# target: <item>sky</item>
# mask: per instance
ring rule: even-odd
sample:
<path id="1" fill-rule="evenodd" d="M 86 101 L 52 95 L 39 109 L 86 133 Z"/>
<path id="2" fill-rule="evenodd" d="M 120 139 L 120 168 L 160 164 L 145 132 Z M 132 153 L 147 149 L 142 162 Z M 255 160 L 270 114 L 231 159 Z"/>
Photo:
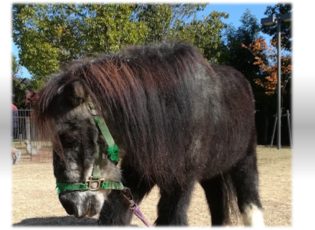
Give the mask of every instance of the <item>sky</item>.
<path id="1" fill-rule="evenodd" d="M 237 4 L 208 4 L 205 10 L 204 9 L 204 14 L 208 14 L 208 12 L 213 11 L 220 11 L 225 12 L 229 14 L 229 18 L 224 20 L 223 21 L 229 24 L 230 23 L 234 25 L 236 27 L 240 26 L 240 19 L 243 14 L 246 10 L 247 9 L 257 18 L 259 22 L 261 18 L 265 17 L 264 13 L 266 9 L 270 4 L 251 4 L 239 3 Z"/>
<path id="2" fill-rule="evenodd" d="M 227 19 L 223 19 L 223 22 L 230 24 L 237 28 L 241 25 L 240 20 L 240 19 L 243 14 L 247 9 L 257 18 L 257 19 L 259 23 L 261 18 L 265 17 L 264 13 L 266 9 L 269 4 L 248 4 L 244 3 L 230 4 L 218 4 L 212 3 L 214 4 L 208 4 L 204 10 L 199 16 L 201 18 L 206 15 L 207 15 L 212 11 L 218 11 L 225 12 L 229 14 L 229 16 Z M 24 66 L 20 70 L 19 75 L 22 77 L 30 78 L 31 76 L 30 74 Z M 18 59 L 18 48 L 13 42 L 12 47 L 12 52 Z"/>

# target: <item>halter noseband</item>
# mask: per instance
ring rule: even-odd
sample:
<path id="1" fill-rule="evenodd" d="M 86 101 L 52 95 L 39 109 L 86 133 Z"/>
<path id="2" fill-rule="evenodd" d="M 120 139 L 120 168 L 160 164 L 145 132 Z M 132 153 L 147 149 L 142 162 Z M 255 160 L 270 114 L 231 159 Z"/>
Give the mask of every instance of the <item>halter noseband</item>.
<path id="1" fill-rule="evenodd" d="M 119 160 L 119 149 L 114 140 L 103 118 L 97 115 L 97 113 L 92 104 L 89 104 L 89 110 L 93 116 L 93 120 L 96 126 L 99 130 L 105 141 L 108 147 L 101 145 L 97 151 L 95 162 L 93 168 L 92 174 L 87 181 L 79 183 L 67 183 L 57 182 L 56 185 L 57 193 L 59 194 L 66 191 L 87 191 L 108 190 L 124 190 L 125 188 L 121 182 L 106 180 L 101 177 L 101 166 L 103 163 L 103 157 L 102 150 L 106 149 L 107 156 L 110 161 L 116 165 Z"/>

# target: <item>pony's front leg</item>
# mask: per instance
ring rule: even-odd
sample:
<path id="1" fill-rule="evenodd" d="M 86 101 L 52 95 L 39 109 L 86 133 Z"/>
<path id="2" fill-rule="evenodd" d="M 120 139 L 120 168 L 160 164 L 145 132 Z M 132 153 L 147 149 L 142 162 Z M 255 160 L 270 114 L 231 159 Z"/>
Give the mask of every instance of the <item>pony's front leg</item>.
<path id="1" fill-rule="evenodd" d="M 129 208 L 129 204 L 126 199 L 123 195 L 121 191 L 118 191 L 114 190 L 109 194 L 107 199 L 104 203 L 101 211 L 100 214 L 98 222 L 99 225 L 117 225 L 119 226 L 124 225 L 128 225 L 130 222 L 132 213 L 131 212 Z"/>
<path id="2" fill-rule="evenodd" d="M 109 195 L 107 200 L 105 201 L 102 209 L 100 215 L 98 224 L 103 225 L 129 225 L 131 221 L 132 216 L 132 212 L 129 207 L 130 204 L 124 195 L 122 191 L 112 191 Z M 122 174 L 124 185 L 129 188 L 133 197 L 133 201 L 139 204 L 145 195 L 148 194 L 154 185 L 153 183 L 150 183 L 143 179 L 140 173 L 132 167 L 123 162 L 121 167 L 122 169 Z"/>
<path id="3" fill-rule="evenodd" d="M 160 192 L 161 196 L 158 205 L 158 216 L 155 222 L 156 225 L 187 225 L 187 210 L 190 200 L 192 190 L 194 185 L 193 181 L 189 182 L 184 188 L 179 185 L 175 184 L 166 189 L 160 188 Z"/>

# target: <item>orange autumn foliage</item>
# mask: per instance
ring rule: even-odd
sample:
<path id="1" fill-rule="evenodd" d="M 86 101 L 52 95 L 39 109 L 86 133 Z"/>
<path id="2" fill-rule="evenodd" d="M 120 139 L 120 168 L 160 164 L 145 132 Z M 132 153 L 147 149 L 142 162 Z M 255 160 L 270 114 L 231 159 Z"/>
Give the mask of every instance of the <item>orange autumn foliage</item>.
<path id="1" fill-rule="evenodd" d="M 251 64 L 258 66 L 261 73 L 260 73 L 262 77 L 254 79 L 254 83 L 262 87 L 267 95 L 271 95 L 275 94 L 277 86 L 278 81 L 277 74 L 277 51 L 274 44 L 277 44 L 273 41 L 269 42 L 272 43 L 268 46 L 264 38 L 258 38 L 247 46 L 242 43 L 242 47 L 250 51 L 254 56 L 255 61 Z M 291 56 L 287 54 L 286 55 L 282 55 L 281 60 L 281 64 L 282 80 L 281 84 L 283 88 L 292 72 Z"/>

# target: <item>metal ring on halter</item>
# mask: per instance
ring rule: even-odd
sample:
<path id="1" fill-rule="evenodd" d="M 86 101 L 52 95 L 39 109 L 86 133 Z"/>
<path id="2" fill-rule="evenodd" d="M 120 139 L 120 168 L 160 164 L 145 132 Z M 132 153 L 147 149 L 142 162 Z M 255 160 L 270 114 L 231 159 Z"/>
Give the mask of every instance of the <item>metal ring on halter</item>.
<path id="1" fill-rule="evenodd" d="M 104 178 L 95 179 L 92 177 L 91 177 L 87 180 L 87 184 L 90 191 L 96 191 L 100 189 L 101 188 L 101 184 L 104 182 Z"/>

